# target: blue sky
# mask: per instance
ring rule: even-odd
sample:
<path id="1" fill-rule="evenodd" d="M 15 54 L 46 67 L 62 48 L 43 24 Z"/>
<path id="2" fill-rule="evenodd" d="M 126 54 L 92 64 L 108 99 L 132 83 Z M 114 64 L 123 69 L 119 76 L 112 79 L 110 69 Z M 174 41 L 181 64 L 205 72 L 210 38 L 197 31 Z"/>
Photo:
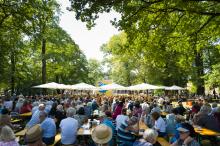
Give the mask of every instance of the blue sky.
<path id="1" fill-rule="evenodd" d="M 69 0 L 58 0 L 58 2 L 62 5 L 61 10 L 63 13 L 60 20 L 60 25 L 72 38 L 84 53 L 86 55 L 88 59 L 96 59 L 100 61 L 103 59 L 103 55 L 101 51 L 99 50 L 102 44 L 106 43 L 111 37 L 112 36 L 119 33 L 119 32 L 115 27 L 111 25 L 110 20 L 112 20 L 115 18 L 120 18 L 120 15 L 114 12 L 109 13 L 101 14 L 99 18 L 96 22 L 96 26 L 90 30 L 86 29 L 86 24 L 76 20 L 73 12 L 69 12 L 66 8 L 66 7 L 70 6 Z"/>

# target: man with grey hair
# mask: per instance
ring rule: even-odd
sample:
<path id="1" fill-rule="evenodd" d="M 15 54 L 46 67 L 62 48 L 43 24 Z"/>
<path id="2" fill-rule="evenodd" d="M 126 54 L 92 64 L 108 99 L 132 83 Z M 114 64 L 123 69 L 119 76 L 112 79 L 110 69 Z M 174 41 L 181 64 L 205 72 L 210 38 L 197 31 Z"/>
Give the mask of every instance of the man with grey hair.
<path id="1" fill-rule="evenodd" d="M 45 105 L 43 104 L 39 104 L 38 108 L 33 114 L 32 112 L 32 116 L 30 120 L 27 124 L 26 127 L 30 128 L 31 127 L 37 124 L 39 124 L 40 121 L 39 116 L 40 112 L 45 110 Z"/>
<path id="2" fill-rule="evenodd" d="M 42 139 L 45 144 L 50 145 L 54 143 L 56 132 L 56 127 L 55 123 L 53 119 L 48 117 L 46 112 L 44 111 L 42 111 L 39 113 L 40 125 L 42 129 Z"/>
<path id="3" fill-rule="evenodd" d="M 60 124 L 61 136 L 61 143 L 64 145 L 71 145 L 75 144 L 76 140 L 77 133 L 78 129 L 78 121 L 76 119 L 72 118 L 75 114 L 76 112 L 74 108 L 71 107 L 67 109 L 67 114 L 66 112 L 67 118 L 63 119 Z"/>
<path id="4" fill-rule="evenodd" d="M 211 106 L 208 104 L 204 104 L 201 108 L 199 112 L 198 113 L 194 115 L 193 120 L 193 124 L 206 128 L 212 130 L 219 132 L 220 132 L 220 127 L 219 127 L 217 119 L 212 115 L 210 115 L 211 110 Z"/>

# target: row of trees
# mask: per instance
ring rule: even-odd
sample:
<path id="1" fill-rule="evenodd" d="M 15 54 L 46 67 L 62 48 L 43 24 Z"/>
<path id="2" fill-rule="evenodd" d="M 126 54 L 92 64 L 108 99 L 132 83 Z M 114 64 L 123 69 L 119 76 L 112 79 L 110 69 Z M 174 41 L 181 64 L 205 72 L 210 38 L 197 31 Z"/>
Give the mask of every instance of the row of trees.
<path id="1" fill-rule="evenodd" d="M 27 94 L 31 92 L 30 87 L 43 83 L 54 81 L 59 83 L 72 84 L 82 82 L 87 82 L 93 84 L 98 80 L 103 77 L 100 66 L 98 61 L 94 60 L 87 60 L 85 55 L 82 52 L 79 47 L 63 29 L 59 27 L 60 5 L 54 0 L 32 0 L 34 1 L 1 0 L 0 3 L 0 73 L 0 89 L 11 89 L 12 93 L 16 92 L 18 93 L 22 92 Z"/>
<path id="2" fill-rule="evenodd" d="M 220 82 L 219 78 L 220 72 L 220 16 L 220 2 L 217 0 L 134 0 L 104 0 L 100 1 L 82 0 L 71 0 L 71 10 L 76 12 L 76 19 L 86 22 L 89 28 L 94 26 L 99 13 L 106 12 L 110 12 L 112 9 L 121 14 L 121 20 L 112 20 L 112 24 L 116 26 L 119 30 L 123 30 L 123 33 L 112 37 L 110 41 L 101 48 L 107 55 L 111 55 L 105 59 L 111 65 L 111 75 L 114 80 L 125 85 L 129 85 L 138 82 L 147 82 L 155 84 L 170 85 L 174 84 L 182 86 L 186 86 L 186 82 L 192 82 L 196 87 L 197 94 L 204 94 L 206 84 L 211 88 L 220 87 Z"/>

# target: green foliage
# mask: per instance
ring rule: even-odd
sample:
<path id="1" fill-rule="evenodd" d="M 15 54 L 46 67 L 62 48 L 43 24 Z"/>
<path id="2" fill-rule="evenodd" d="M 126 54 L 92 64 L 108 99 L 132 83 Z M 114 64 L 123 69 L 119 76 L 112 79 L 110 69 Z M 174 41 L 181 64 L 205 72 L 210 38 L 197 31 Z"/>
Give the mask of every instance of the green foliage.
<path id="1" fill-rule="evenodd" d="M 91 84 L 96 85 L 98 81 L 99 81 L 103 80 L 104 76 L 103 69 L 100 62 L 94 59 L 90 59 L 89 61 L 88 59 L 88 67 L 87 65 L 88 71 L 88 78 L 87 82 Z"/>
<path id="2" fill-rule="evenodd" d="M 47 65 L 46 70 L 47 82 L 55 82 L 67 84 L 71 84 L 90 81 L 92 84 L 94 75 L 88 73 L 93 69 L 97 69 L 97 77 L 100 77 L 100 65 L 96 62 L 91 63 L 87 61 L 86 57 L 82 52 L 79 47 L 63 29 L 58 26 L 59 18 L 59 6 L 55 0 L 40 0 L 26 1 L 4 0 L 0 2 L 0 44 L 0 90 L 14 89 L 18 94 L 22 92 L 25 94 L 33 94 L 37 89 L 31 89 L 32 86 L 41 84 L 42 72 L 42 59 L 45 59 Z M 43 56 L 41 50 L 42 46 L 42 40 L 46 40 L 46 52 Z"/>
<path id="3" fill-rule="evenodd" d="M 203 77 L 206 72 L 212 70 L 211 66 L 219 62 L 219 53 L 216 54 L 216 49 L 213 49 L 219 41 L 220 35 L 219 23 L 220 21 L 220 2 L 217 0 L 194 0 L 135 0 L 123 0 L 119 1 L 115 0 L 111 1 L 71 0 L 71 10 L 76 11 L 76 18 L 86 22 L 89 28 L 95 25 L 95 21 L 98 17 L 99 13 L 107 12 L 112 9 L 121 14 L 121 19 L 112 21 L 113 25 L 120 29 L 125 31 L 127 35 L 127 39 L 129 43 L 129 47 L 125 47 L 121 54 L 121 49 L 116 46 L 113 47 L 114 52 L 118 52 L 117 55 L 121 55 L 125 52 L 131 52 L 126 55 L 133 58 L 136 66 L 135 69 L 139 75 L 136 79 L 153 83 L 168 85 L 175 84 L 184 86 L 188 81 L 192 81 L 197 87 L 197 94 L 204 94 L 204 86 L 205 82 Z M 214 58 L 209 56 L 214 54 Z"/>

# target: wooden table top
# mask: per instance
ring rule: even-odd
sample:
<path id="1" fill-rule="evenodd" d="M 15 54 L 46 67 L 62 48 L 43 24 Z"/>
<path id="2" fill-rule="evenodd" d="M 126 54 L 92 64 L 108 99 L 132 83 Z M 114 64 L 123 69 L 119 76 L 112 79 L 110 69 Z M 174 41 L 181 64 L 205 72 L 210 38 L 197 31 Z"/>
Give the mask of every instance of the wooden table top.
<path id="1" fill-rule="evenodd" d="M 24 129 L 16 133 L 15 134 L 16 137 L 20 136 L 24 136 L 27 130 L 28 129 Z"/>
<path id="2" fill-rule="evenodd" d="M 93 129 L 85 130 L 82 128 L 80 128 L 77 133 L 77 135 L 82 135 L 80 136 L 85 135 L 91 135 L 91 130 Z M 28 129 L 24 129 L 16 133 L 15 134 L 16 137 L 23 136 L 24 136 L 27 130 Z"/>
<path id="3" fill-rule="evenodd" d="M 139 124 L 139 129 L 144 129 L 144 130 L 149 128 L 147 126 L 144 122 L 143 123 L 140 119 Z"/>
<path id="4" fill-rule="evenodd" d="M 21 117 L 27 117 L 32 116 L 32 112 L 30 112 L 26 113 L 20 114 Z"/>
<path id="5" fill-rule="evenodd" d="M 170 146 L 170 143 L 165 139 L 161 137 L 158 137 L 157 140 L 162 146 Z"/>
<path id="6" fill-rule="evenodd" d="M 158 137 L 157 140 L 162 146 L 170 146 L 170 143 L 165 139 L 161 137 Z M 143 122 L 140 120 L 139 123 L 139 129 L 143 130 L 148 129 L 147 125 Z M 142 136 L 144 132 L 140 131 L 142 132 L 139 132 L 139 135 Z"/>
<path id="7" fill-rule="evenodd" d="M 200 127 L 202 128 L 195 126 L 194 127 L 195 132 L 201 135 L 206 136 L 220 136 L 220 133 L 206 128 Z"/>
<path id="8" fill-rule="evenodd" d="M 91 135 L 91 133 L 92 129 L 84 130 L 86 129 L 80 128 L 77 133 L 77 135 L 83 136 L 84 135 Z"/>

